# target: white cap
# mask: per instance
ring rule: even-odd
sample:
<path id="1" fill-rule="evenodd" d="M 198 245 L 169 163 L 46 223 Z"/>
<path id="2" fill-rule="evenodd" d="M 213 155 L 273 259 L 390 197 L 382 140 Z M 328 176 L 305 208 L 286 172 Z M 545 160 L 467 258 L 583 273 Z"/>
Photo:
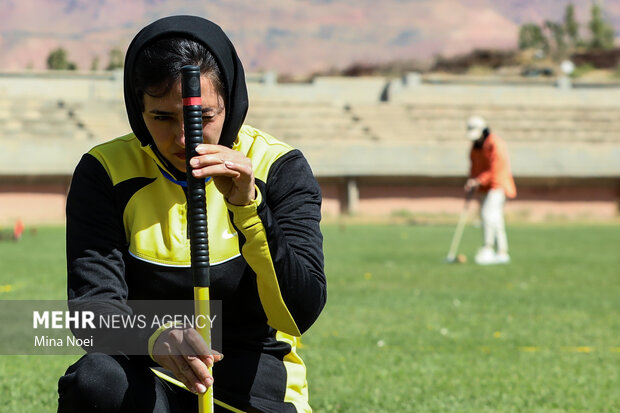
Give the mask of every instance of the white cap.
<path id="1" fill-rule="evenodd" d="M 473 116 L 468 119 L 467 124 L 467 135 L 468 139 L 474 141 L 480 138 L 484 129 L 488 127 L 487 126 L 486 122 L 482 117 L 478 116 Z"/>

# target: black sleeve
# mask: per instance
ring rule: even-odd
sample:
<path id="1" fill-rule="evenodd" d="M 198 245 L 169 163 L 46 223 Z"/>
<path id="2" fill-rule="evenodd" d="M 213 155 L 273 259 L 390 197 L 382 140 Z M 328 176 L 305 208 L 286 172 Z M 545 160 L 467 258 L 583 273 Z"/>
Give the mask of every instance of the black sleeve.
<path id="1" fill-rule="evenodd" d="M 126 242 L 121 211 L 115 199 L 113 185 L 106 171 L 99 161 L 91 155 L 86 154 L 82 158 L 75 170 L 68 195 L 66 209 L 66 235 L 67 285 L 70 311 L 93 311 L 97 319 L 101 316 L 106 317 L 112 315 L 133 315 L 133 310 L 127 305 L 128 289 L 125 279 L 125 267 L 123 255 L 126 250 Z M 77 329 L 73 329 L 75 336 L 86 338 L 93 336 L 94 346 L 86 351 L 99 351 L 108 353 L 123 352 L 129 354 L 148 354 L 148 338 L 152 332 L 143 330 Z"/>
<path id="2" fill-rule="evenodd" d="M 92 298 L 123 301 L 127 300 L 127 286 L 124 279 L 125 268 L 123 258 L 123 252 L 126 248 L 124 229 L 122 225 L 122 212 L 116 209 L 112 182 L 100 162 L 91 155 L 85 154 L 81 160 L 74 173 L 67 199 L 66 211 L 67 223 L 66 242 L 68 281 L 68 300 Z"/>
<path id="3" fill-rule="evenodd" d="M 321 191 L 308 163 L 300 151 L 293 150 L 276 161 L 270 169 L 266 184 L 258 183 L 259 188 L 267 199 L 259 206 L 258 213 L 267 233 L 267 239 L 282 296 L 301 333 L 307 330 L 315 321 L 325 305 L 327 296 L 326 279 L 324 272 L 323 240 L 320 228 L 321 212 Z"/>

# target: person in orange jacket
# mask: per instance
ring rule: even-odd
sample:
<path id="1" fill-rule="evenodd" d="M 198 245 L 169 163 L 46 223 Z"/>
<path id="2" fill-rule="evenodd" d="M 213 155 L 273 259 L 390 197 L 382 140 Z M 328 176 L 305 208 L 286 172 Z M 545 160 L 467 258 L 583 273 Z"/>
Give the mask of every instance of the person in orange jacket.
<path id="1" fill-rule="evenodd" d="M 503 210 L 506 198 L 515 198 L 517 193 L 510 167 L 508 152 L 505 142 L 491 132 L 485 120 L 479 116 L 473 116 L 468 119 L 467 126 L 467 136 L 472 142 L 472 147 L 470 153 L 471 165 L 469 177 L 464 187 L 466 192 L 477 190 L 481 195 L 481 207 L 480 212 L 482 224 L 484 246 L 479 249 L 474 261 L 479 264 L 493 264 L 508 263 L 510 259 L 504 221 L 504 215 Z"/>

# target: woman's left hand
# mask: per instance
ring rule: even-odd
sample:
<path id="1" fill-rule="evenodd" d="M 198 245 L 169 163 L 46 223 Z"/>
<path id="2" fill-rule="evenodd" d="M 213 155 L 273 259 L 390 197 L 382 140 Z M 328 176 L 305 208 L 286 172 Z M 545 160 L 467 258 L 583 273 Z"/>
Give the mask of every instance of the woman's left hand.
<path id="1" fill-rule="evenodd" d="M 197 156 L 193 157 L 190 162 L 193 176 L 199 178 L 205 178 L 212 177 L 217 188 L 224 196 L 228 202 L 234 205 L 243 206 L 248 205 L 255 199 L 256 194 L 253 169 L 252 164 L 250 159 L 240 152 L 221 145 L 205 144 L 201 144 L 196 147 Z"/>

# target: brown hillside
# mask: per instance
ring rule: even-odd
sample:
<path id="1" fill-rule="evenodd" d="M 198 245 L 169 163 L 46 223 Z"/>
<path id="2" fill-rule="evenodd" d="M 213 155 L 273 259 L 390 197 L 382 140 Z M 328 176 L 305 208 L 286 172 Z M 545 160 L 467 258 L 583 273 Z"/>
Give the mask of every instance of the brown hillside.
<path id="1" fill-rule="evenodd" d="M 0 69 L 44 68 L 47 55 L 54 47 L 64 47 L 80 69 L 89 70 L 94 57 L 100 58 L 99 68 L 105 67 L 110 49 L 116 47 L 124 49 L 139 27 L 159 17 L 174 14 L 197 14 L 217 21 L 232 38 L 248 70 L 273 69 L 281 73 L 298 74 L 348 66 L 354 63 L 368 64 L 403 59 L 426 59 L 438 54 L 446 56 L 467 52 L 475 48 L 503 48 L 516 46 L 519 23 L 526 21 L 560 20 L 563 14 L 565 1 L 541 2 L 537 0 L 470 0 L 466 1 L 448 0 L 356 0 L 264 0 L 260 2 L 236 0 L 184 1 L 142 0 L 5 0 L 0 3 Z M 605 1 L 605 10 L 612 21 L 620 21 L 620 0 Z M 587 5 L 577 5 L 578 18 L 584 22 L 588 17 Z"/>

